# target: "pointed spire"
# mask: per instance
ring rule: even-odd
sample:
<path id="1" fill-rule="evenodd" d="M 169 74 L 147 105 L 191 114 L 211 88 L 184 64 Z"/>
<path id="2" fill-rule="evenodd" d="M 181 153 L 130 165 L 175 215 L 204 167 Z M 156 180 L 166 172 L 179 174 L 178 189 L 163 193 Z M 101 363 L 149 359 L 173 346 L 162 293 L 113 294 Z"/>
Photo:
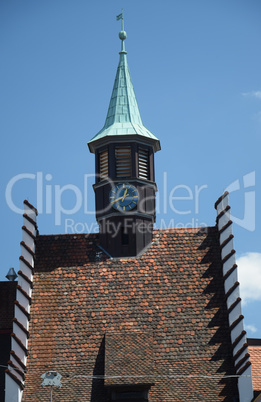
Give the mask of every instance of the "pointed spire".
<path id="1" fill-rule="evenodd" d="M 127 37 L 127 33 L 124 31 L 123 12 L 117 16 L 117 20 L 122 20 L 122 29 L 119 34 L 121 45 L 120 58 L 110 102 L 104 127 L 100 130 L 96 136 L 92 138 L 88 144 L 91 152 L 94 152 L 96 143 L 108 136 L 140 136 L 145 137 L 153 142 L 154 150 L 157 151 L 160 149 L 160 143 L 156 136 L 146 129 L 142 122 L 133 86 L 131 79 L 127 61 L 127 54 L 124 41 Z"/>
<path id="2" fill-rule="evenodd" d="M 129 71 L 127 60 L 127 52 L 125 51 L 124 40 L 126 39 L 127 35 L 125 31 L 120 31 L 119 36 L 122 42 L 120 54 L 120 58 L 115 80 L 111 98 L 105 123 L 104 128 L 107 128 L 115 123 L 132 123 L 142 125 L 142 122 L 136 98 Z"/>

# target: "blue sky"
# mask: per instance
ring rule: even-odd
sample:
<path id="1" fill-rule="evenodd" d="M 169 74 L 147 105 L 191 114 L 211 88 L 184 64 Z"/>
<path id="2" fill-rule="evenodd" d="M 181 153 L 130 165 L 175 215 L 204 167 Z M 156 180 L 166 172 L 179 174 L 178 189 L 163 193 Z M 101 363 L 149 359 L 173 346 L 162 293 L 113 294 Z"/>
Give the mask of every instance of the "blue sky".
<path id="1" fill-rule="evenodd" d="M 249 337 L 261 337 L 260 305 L 261 301 L 261 223 L 260 208 L 261 188 L 260 184 L 261 168 L 260 158 L 261 132 L 261 26 L 260 22 L 261 4 L 260 0 L 170 0 L 156 1 L 98 0 L 94 1 L 78 0 L 2 0 L 0 4 L 1 84 L 0 104 L 1 116 L 1 212 L 2 228 L 0 280 L 4 280 L 9 267 L 19 268 L 22 216 L 11 209 L 22 208 L 23 199 L 27 199 L 41 210 L 38 220 L 40 234 L 91 231 L 98 229 L 95 224 L 93 184 L 94 158 L 89 152 L 86 144 L 102 127 L 106 116 L 119 57 L 120 43 L 118 36 L 121 24 L 115 20 L 123 7 L 127 34 L 126 47 L 131 75 L 144 125 L 160 139 L 162 150 L 156 154 L 156 179 L 159 191 L 158 200 L 157 227 L 214 225 L 216 214 L 214 203 L 229 185 L 231 190 L 230 201 L 234 223 L 235 246 L 242 274 L 240 278 L 245 297 L 244 312 Z M 76 210 L 67 214 L 57 212 L 60 202 L 64 210 Z M 83 202 L 75 207 L 78 193 L 83 194 Z M 245 193 L 255 195 L 256 207 L 251 199 Z M 43 197 L 38 196 L 42 187 Z M 46 192 L 50 195 L 46 204 Z M 12 179 L 17 180 L 12 188 Z"/>

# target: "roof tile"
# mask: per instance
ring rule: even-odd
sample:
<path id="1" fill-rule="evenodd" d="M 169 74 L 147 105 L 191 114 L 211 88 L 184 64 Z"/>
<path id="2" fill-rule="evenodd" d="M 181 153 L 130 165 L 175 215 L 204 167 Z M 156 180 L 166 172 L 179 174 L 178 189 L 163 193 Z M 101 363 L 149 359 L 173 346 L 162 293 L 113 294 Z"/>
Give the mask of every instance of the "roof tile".
<path id="1" fill-rule="evenodd" d="M 236 379 L 223 377 L 235 374 L 230 339 L 217 231 L 215 227 L 204 232 L 197 230 L 158 230 L 154 232 L 154 242 L 142 256 L 136 259 L 109 259 L 99 248 L 98 234 L 85 235 L 38 236 L 36 242 L 36 259 L 31 312 L 28 367 L 25 384 L 24 401 L 49 400 L 48 389 L 40 387 L 40 375 L 48 370 L 55 369 L 62 375 L 62 389 L 54 389 L 54 400 L 99 402 L 109 400 L 104 384 L 113 384 L 113 374 L 120 375 L 116 383 L 126 384 L 126 375 L 130 376 L 128 381 L 136 384 L 135 376 L 147 383 L 152 377 L 155 382 L 149 393 L 151 400 L 171 402 L 184 400 L 203 401 L 232 401 L 231 396 L 238 396 Z M 122 376 L 117 364 L 120 360 L 122 369 Z"/>

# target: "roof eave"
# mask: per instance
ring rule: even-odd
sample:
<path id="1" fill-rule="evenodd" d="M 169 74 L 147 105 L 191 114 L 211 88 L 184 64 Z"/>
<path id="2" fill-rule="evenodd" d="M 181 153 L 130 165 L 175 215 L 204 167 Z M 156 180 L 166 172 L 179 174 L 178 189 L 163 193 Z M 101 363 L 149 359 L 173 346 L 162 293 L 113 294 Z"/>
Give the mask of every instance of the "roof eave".
<path id="1" fill-rule="evenodd" d="M 104 137 L 101 137 L 95 140 L 95 138 L 91 141 L 87 143 L 89 149 L 91 153 L 95 153 L 96 149 L 100 147 L 100 146 L 107 145 L 110 143 L 123 143 L 130 142 L 134 141 L 138 143 L 152 146 L 153 150 L 154 154 L 155 153 L 161 149 L 160 141 L 157 139 L 155 139 L 147 137 L 134 133 L 133 134 L 123 135 L 108 135 Z"/>

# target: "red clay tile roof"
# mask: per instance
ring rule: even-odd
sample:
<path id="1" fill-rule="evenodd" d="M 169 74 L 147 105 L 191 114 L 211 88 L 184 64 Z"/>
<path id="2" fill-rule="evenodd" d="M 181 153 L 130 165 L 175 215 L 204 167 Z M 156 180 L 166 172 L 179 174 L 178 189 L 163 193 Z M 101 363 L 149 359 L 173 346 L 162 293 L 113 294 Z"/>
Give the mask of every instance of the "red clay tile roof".
<path id="1" fill-rule="evenodd" d="M 118 332 L 106 333 L 105 338 L 105 385 L 140 384 L 150 384 L 154 383 L 154 355 L 153 351 L 154 345 L 152 333 L 142 332 L 138 331 L 134 332 L 128 331 L 117 333 Z"/>
<path id="2" fill-rule="evenodd" d="M 252 343 L 250 338 L 248 341 L 249 346 L 248 348 L 252 365 L 253 387 L 254 391 L 260 391 L 261 393 L 261 342 L 260 338 L 258 344 L 256 345 L 255 346 L 253 341 Z"/>
<path id="3" fill-rule="evenodd" d="M 108 400 L 103 377 L 117 372 L 115 363 L 123 357 L 116 353 L 114 364 L 112 357 L 117 347 L 123 347 L 127 355 L 122 374 L 126 375 L 128 367 L 130 378 L 126 382 L 132 383 L 132 376 L 140 375 L 140 384 L 147 382 L 148 369 L 155 384 L 149 390 L 150 401 L 163 402 L 186 401 L 231 401 L 238 396 L 236 378 L 221 378 L 234 374 L 232 354 L 223 282 L 217 229 L 213 227 L 206 230 L 157 230 L 154 234 L 154 243 L 139 259 L 109 259 L 99 248 L 98 235 L 68 235 L 38 236 L 36 242 L 36 259 L 31 311 L 28 368 L 25 383 L 23 401 L 49 401 L 51 391 L 46 387 L 42 388 L 40 375 L 49 370 L 57 370 L 62 376 L 62 389 L 54 388 L 53 401 L 85 401 L 100 402 Z M 149 334 L 142 348 L 140 334 Z M 133 364 L 142 360 L 142 354 L 148 361 L 144 364 Z M 126 332 L 126 346 L 122 344 Z M 136 345 L 131 343 L 131 337 L 136 340 Z M 150 361 L 154 355 L 154 367 Z M 110 378 L 106 377 L 106 383 L 110 382 Z M 137 348 L 141 354 L 137 357 Z"/>

